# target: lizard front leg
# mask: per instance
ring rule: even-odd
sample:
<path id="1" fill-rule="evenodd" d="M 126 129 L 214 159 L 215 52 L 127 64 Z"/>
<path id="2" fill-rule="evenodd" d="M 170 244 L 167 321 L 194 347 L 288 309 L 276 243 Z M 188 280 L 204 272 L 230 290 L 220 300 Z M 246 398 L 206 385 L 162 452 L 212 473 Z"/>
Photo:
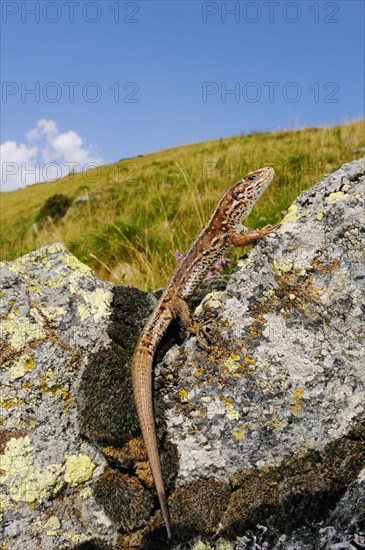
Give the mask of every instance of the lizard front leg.
<path id="1" fill-rule="evenodd" d="M 229 238 L 230 242 L 235 246 L 239 247 L 243 247 L 253 243 L 258 240 L 263 238 L 277 228 L 281 224 L 277 224 L 273 226 L 269 225 L 261 229 L 255 230 L 249 230 L 245 232 L 240 234 L 236 233 L 230 233 Z"/>

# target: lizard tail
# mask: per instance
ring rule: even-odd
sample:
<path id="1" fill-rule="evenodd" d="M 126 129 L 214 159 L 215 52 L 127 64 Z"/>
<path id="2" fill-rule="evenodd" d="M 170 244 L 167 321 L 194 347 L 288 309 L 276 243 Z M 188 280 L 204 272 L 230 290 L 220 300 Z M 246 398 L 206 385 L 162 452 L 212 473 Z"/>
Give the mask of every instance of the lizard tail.
<path id="1" fill-rule="evenodd" d="M 154 421 L 154 416 L 152 396 L 152 368 L 153 354 L 150 349 L 140 344 L 137 346 L 132 359 L 132 380 L 136 407 L 143 438 L 157 493 L 165 524 L 169 539 L 171 536 L 171 524 L 165 491 L 158 449 L 158 445 Z"/>

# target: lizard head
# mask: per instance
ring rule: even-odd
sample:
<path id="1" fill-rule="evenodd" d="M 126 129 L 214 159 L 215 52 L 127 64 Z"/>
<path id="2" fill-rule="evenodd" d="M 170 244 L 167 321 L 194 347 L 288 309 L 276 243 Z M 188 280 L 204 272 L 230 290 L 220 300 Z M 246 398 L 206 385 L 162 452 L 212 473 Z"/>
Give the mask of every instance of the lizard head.
<path id="1" fill-rule="evenodd" d="M 272 181 L 275 173 L 273 168 L 269 167 L 265 167 L 250 173 L 236 183 L 229 191 L 226 196 L 228 211 L 227 213 L 230 219 L 235 223 L 239 222 L 248 215 L 257 198 L 259 197 Z"/>
<path id="2" fill-rule="evenodd" d="M 275 173 L 273 168 L 269 167 L 265 167 L 250 173 L 235 184 L 229 192 L 229 193 L 233 200 L 240 201 L 246 201 L 247 199 L 253 201 L 266 189 L 273 179 Z"/>

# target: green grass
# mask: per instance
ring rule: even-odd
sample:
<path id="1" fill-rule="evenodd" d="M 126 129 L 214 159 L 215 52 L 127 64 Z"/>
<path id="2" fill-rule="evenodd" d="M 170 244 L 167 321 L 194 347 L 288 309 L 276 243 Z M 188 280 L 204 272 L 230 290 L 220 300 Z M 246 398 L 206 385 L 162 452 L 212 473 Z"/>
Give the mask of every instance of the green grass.
<path id="1" fill-rule="evenodd" d="M 363 153 L 355 151 L 364 145 L 364 121 L 360 120 L 343 126 L 252 134 L 183 146 L 125 160 L 80 174 L 72 174 L 55 182 L 34 185 L 13 192 L 1 193 L 1 259 L 11 260 L 45 244 L 60 240 L 83 262 L 91 266 L 102 279 L 134 285 L 144 289 L 154 289 L 165 284 L 176 263 L 175 250 L 185 250 L 220 198 L 235 182 L 248 172 L 266 165 L 272 165 L 276 171 L 276 177 L 246 220 L 246 225 L 254 228 L 279 221 L 282 217 L 281 212 L 287 209 L 300 192 L 320 180 L 324 174 L 335 170 L 343 163 L 361 157 Z M 92 194 L 89 202 L 73 203 L 64 216 L 56 221 L 49 218 L 41 224 L 35 222 L 47 199 L 53 195 L 60 193 L 74 199 L 88 191 Z M 241 252 L 235 251 L 231 258 L 239 256 Z"/>

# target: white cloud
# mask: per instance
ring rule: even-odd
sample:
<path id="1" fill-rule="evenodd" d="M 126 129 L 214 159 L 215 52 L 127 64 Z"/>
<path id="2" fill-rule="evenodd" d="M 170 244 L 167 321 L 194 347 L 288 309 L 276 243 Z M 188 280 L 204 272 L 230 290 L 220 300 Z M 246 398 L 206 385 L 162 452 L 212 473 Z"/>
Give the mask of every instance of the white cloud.
<path id="1" fill-rule="evenodd" d="M 36 127 L 26 133 L 27 143 L 17 143 L 13 141 L 6 141 L 0 145 L 1 171 L 1 191 L 9 191 L 39 182 L 50 181 L 65 176 L 72 170 L 76 172 L 83 171 L 102 164 L 103 160 L 86 147 L 82 138 L 75 132 L 71 130 L 61 134 L 54 120 L 39 119 Z"/>

